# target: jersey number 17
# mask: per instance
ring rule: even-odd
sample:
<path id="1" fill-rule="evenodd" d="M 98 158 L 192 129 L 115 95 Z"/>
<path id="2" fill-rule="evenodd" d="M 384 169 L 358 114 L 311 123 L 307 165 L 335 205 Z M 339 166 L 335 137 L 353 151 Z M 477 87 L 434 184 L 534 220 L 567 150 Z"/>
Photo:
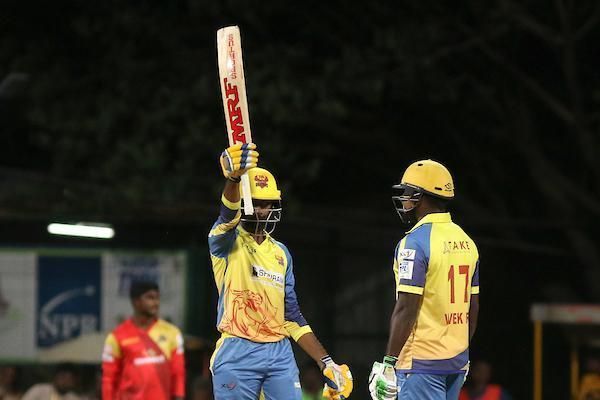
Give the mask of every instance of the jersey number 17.
<path id="1" fill-rule="evenodd" d="M 458 275 L 464 275 L 464 302 L 467 303 L 468 301 L 469 272 L 469 265 L 458 265 Z M 450 283 L 450 303 L 455 304 L 455 286 L 456 282 L 455 273 L 455 266 L 451 264 L 448 274 L 448 279 Z"/>

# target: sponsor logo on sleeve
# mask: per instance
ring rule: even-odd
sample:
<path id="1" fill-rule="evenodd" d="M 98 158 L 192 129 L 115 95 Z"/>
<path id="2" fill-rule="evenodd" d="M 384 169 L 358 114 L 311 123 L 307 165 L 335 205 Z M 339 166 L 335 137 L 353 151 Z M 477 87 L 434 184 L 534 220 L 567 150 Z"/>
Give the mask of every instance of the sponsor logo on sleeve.
<path id="1" fill-rule="evenodd" d="M 409 248 L 405 249 L 399 250 L 398 255 L 398 259 L 399 261 L 406 260 L 414 260 L 416 255 L 416 250 L 414 249 L 407 249 Z"/>
<path id="2" fill-rule="evenodd" d="M 406 260 L 402 260 L 399 264 L 398 270 L 398 274 L 400 279 L 412 279 L 413 273 L 413 271 L 414 261 Z"/>

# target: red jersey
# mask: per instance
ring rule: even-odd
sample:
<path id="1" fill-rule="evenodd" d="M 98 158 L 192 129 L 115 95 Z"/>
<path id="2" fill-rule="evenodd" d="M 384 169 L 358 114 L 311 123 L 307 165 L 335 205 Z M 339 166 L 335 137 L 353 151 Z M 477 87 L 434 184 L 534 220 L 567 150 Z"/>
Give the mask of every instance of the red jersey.
<path id="1" fill-rule="evenodd" d="M 145 329 L 136 326 L 130 318 L 118 326 L 106 339 L 102 359 L 102 395 L 104 400 L 169 400 L 173 397 L 185 397 L 185 373 L 182 335 L 177 327 L 163 320 L 157 320 L 149 328 Z"/>
<path id="2" fill-rule="evenodd" d="M 471 397 L 467 389 L 463 388 L 460 393 L 459 400 L 501 400 L 502 396 L 502 390 L 499 385 L 489 384 L 483 393 L 476 397 Z"/>

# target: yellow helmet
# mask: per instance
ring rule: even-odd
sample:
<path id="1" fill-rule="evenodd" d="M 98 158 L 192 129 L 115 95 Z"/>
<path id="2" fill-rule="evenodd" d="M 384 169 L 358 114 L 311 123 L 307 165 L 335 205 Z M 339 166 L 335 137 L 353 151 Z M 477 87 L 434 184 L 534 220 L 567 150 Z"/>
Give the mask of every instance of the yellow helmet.
<path id="1" fill-rule="evenodd" d="M 274 177 L 270 172 L 262 168 L 256 167 L 248 170 L 247 173 L 250 183 L 251 191 L 251 198 L 259 200 L 281 200 L 281 193 Z"/>
<path id="2" fill-rule="evenodd" d="M 454 186 L 452 176 L 445 166 L 433 160 L 428 159 L 415 162 L 408 167 L 404 173 L 399 186 L 408 186 L 421 189 L 424 192 L 430 195 L 444 199 L 450 199 L 454 198 Z"/>

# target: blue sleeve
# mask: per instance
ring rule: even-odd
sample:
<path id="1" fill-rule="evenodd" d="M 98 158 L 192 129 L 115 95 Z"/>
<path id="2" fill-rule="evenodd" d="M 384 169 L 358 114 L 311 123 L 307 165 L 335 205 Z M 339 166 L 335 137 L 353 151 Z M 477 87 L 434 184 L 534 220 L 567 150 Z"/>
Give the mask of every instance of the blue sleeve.
<path id="1" fill-rule="evenodd" d="M 417 230 L 407 235 L 400 243 L 396 249 L 395 260 L 398 270 L 398 290 L 402 292 L 401 287 L 416 287 L 421 288 L 425 287 L 426 275 L 428 269 L 430 249 L 429 249 L 431 225 L 424 225 Z"/>
<path id="2" fill-rule="evenodd" d="M 476 287 L 480 286 L 479 281 L 479 259 L 476 264 L 474 274 L 473 274 L 471 286 Z"/>
<path id="3" fill-rule="evenodd" d="M 212 227 L 208 237 L 208 241 L 210 254 L 216 257 L 223 258 L 227 256 L 230 251 L 237 236 L 237 232 L 236 228 L 240 220 L 241 214 L 239 208 L 233 209 L 236 204 L 229 203 L 230 207 L 227 206 L 222 198 L 221 210 L 219 217 Z"/>
<path id="4" fill-rule="evenodd" d="M 287 266 L 285 278 L 285 308 L 284 317 L 286 321 L 297 323 L 300 327 L 307 325 L 307 322 L 301 312 L 295 291 L 295 279 L 293 271 L 293 261 L 288 250 L 284 245 L 280 244 L 284 251 L 287 259 Z"/>

